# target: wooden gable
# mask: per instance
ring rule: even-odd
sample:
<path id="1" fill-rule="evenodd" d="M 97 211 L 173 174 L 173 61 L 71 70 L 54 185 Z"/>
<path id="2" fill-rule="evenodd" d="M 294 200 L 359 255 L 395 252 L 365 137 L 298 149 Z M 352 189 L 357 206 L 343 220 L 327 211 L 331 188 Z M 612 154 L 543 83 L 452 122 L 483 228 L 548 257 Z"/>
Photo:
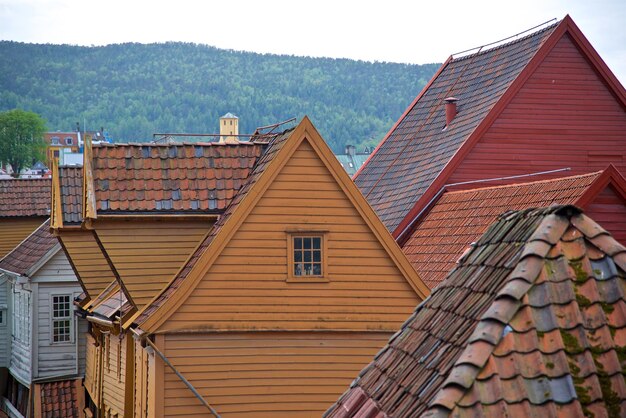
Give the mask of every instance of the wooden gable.
<path id="1" fill-rule="evenodd" d="M 305 118 L 293 132 L 262 174 L 221 228 L 181 286 L 140 326 L 145 330 L 205 329 L 230 330 L 271 329 L 294 330 L 391 330 L 427 295 L 428 290 L 339 164 L 309 120 Z M 288 239 L 292 233 L 316 233 L 323 236 L 327 253 L 327 275 L 322 279 L 288 279 Z"/>
<path id="2" fill-rule="evenodd" d="M 213 223 L 213 217 L 210 221 L 199 216 L 197 220 L 133 220 L 99 220 L 94 223 L 95 232 L 102 246 L 102 250 L 110 261 L 121 281 L 128 297 L 139 310 L 162 290 L 173 277 L 209 230 Z"/>

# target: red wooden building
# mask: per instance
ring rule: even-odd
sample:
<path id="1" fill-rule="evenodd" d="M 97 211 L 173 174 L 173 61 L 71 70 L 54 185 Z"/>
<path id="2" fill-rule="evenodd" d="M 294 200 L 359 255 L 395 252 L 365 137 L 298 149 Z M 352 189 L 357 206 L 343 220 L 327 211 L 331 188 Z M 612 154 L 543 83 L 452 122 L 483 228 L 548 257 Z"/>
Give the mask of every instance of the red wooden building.
<path id="1" fill-rule="evenodd" d="M 626 91 L 571 19 L 568 15 L 562 21 L 501 45 L 459 57 L 450 57 L 396 123 L 361 170 L 353 177 L 356 183 L 396 239 L 402 242 L 426 208 L 450 185 L 466 189 L 480 187 L 475 181 L 506 177 L 495 184 L 529 181 L 527 174 L 570 168 L 567 175 L 584 174 L 604 169 L 611 163 L 622 175 L 626 174 Z M 563 171 L 553 171 L 531 180 L 563 177 Z M 607 194 L 604 198 L 610 204 L 619 197 Z"/>

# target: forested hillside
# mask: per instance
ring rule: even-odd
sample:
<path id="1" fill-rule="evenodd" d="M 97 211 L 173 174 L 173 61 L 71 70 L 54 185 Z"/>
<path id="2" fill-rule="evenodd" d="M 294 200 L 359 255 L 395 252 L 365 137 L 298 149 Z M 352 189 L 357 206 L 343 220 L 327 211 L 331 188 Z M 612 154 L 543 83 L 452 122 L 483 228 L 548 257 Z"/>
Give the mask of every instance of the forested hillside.
<path id="1" fill-rule="evenodd" d="M 104 127 L 115 140 L 122 141 L 151 139 L 154 132 L 177 132 L 214 133 L 218 131 L 218 117 L 231 111 L 240 117 L 240 133 L 251 133 L 255 127 L 274 123 L 293 117 L 308 115 L 334 150 L 340 152 L 345 144 L 375 145 L 383 136 L 438 68 L 438 64 L 416 65 L 365 62 L 342 59 L 325 59 L 240 52 L 187 43 L 143 44 L 122 44 L 96 47 L 32 44 L 1 41 L 0 50 L 0 111 L 16 108 L 37 112 L 47 120 L 49 130 L 71 130 L 77 121 L 93 130 Z"/>

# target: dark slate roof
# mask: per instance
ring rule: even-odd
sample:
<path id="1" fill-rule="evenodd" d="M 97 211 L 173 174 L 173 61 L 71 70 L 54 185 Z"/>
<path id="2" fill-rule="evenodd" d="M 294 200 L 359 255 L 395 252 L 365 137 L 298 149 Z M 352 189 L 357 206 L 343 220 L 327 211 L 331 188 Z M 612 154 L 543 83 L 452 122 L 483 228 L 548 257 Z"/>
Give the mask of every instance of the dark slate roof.
<path id="1" fill-rule="evenodd" d="M 24 275 L 45 255 L 58 244 L 58 239 L 49 232 L 50 225 L 50 221 L 46 220 L 43 224 L 9 253 L 0 261 L 0 269 L 20 275 Z"/>
<path id="2" fill-rule="evenodd" d="M 135 322 L 140 325 L 162 305 L 176 290 L 185 279 L 202 255 L 210 245 L 213 240 L 219 233 L 222 227 L 246 196 L 248 192 L 262 175 L 267 167 L 278 153 L 292 133 L 294 129 L 290 129 L 278 134 L 271 139 L 267 148 L 252 171 L 247 181 L 235 196 L 226 210 L 220 217 L 211 230 L 205 239 L 198 247 L 170 285 L 163 291 L 159 297 L 148 306 L 144 310 Z"/>
<path id="3" fill-rule="evenodd" d="M 83 413 L 79 409 L 79 401 L 81 398 L 78 394 L 81 389 L 81 384 L 80 379 L 70 379 L 43 383 L 39 384 L 41 392 L 40 396 L 41 402 L 41 418 L 73 418 L 78 417 Z"/>
<path id="4" fill-rule="evenodd" d="M 567 417 L 587 415 L 617 417 L 626 416 L 626 385 L 624 377 L 626 362 L 626 250 L 605 231 L 573 206 L 556 206 L 550 208 L 525 210 L 503 214 L 463 258 L 442 284 L 425 300 L 353 383 L 350 389 L 324 415 L 328 418 L 366 417 L 497 417 L 504 416 Z"/>
<path id="5" fill-rule="evenodd" d="M 500 214 L 510 210 L 520 210 L 535 207 L 545 207 L 555 204 L 576 204 L 603 172 L 602 171 L 588 174 L 526 183 L 458 191 L 445 192 L 416 226 L 403 246 L 403 251 L 428 286 L 432 289 L 444 280 L 447 275 L 455 266 L 456 262 L 470 244 L 478 239 Z"/>
<path id="6" fill-rule="evenodd" d="M 93 176 L 97 210 L 99 214 L 108 213 L 172 212 L 181 213 L 218 213 L 223 211 L 246 179 L 262 151 L 262 145 L 250 142 L 235 144 L 200 143 L 146 144 L 102 144 L 93 146 Z"/>
<path id="7" fill-rule="evenodd" d="M 59 166 L 59 173 L 60 189 L 63 219 L 63 224 L 80 224 L 82 220 L 82 209 L 83 199 L 82 195 L 83 185 L 83 168 L 75 166 Z"/>
<path id="8" fill-rule="evenodd" d="M 0 217 L 17 217 L 46 216 L 50 216 L 51 200 L 51 179 L 47 178 L 39 179 L 0 179 Z"/>
<path id="9" fill-rule="evenodd" d="M 459 58 L 449 60 L 409 109 L 356 176 L 355 182 L 388 229 L 393 232 L 399 224 L 459 149 L 465 141 L 498 101 L 556 27 L 556 24 L 501 46 Z M 458 114 L 445 131 L 445 116 L 444 99 L 451 96 L 458 98 Z"/>

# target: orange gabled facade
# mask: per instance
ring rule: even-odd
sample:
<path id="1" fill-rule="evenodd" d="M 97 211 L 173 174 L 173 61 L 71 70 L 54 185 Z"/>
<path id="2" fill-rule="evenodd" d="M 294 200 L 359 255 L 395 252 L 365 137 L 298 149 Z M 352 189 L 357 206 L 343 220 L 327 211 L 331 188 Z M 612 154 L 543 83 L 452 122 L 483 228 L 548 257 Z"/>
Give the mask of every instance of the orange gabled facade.
<path id="1" fill-rule="evenodd" d="M 246 144 L 239 146 L 220 146 L 212 144 L 126 145 L 104 145 L 91 147 L 87 142 L 83 167 L 53 167 L 53 196 L 52 225 L 83 287 L 84 294 L 78 302 L 91 324 L 86 353 L 88 368 L 85 383 L 92 412 L 104 416 L 132 416 L 135 401 L 131 389 L 134 383 L 135 356 L 133 339 L 120 325 L 157 295 L 174 276 L 208 232 L 251 168 L 259 154 L 261 146 Z"/>
<path id="2" fill-rule="evenodd" d="M 224 416 L 311 416 L 321 414 L 343 390 L 368 356 L 376 353 L 381 344 L 427 294 L 428 290 L 340 165 L 309 120 L 305 118 L 296 128 L 280 134 L 270 142 L 249 178 L 213 229 L 172 282 L 149 304 L 126 323 L 146 347 L 142 365 L 136 365 L 134 397 L 148 416 L 206 416 L 211 410 Z"/>

